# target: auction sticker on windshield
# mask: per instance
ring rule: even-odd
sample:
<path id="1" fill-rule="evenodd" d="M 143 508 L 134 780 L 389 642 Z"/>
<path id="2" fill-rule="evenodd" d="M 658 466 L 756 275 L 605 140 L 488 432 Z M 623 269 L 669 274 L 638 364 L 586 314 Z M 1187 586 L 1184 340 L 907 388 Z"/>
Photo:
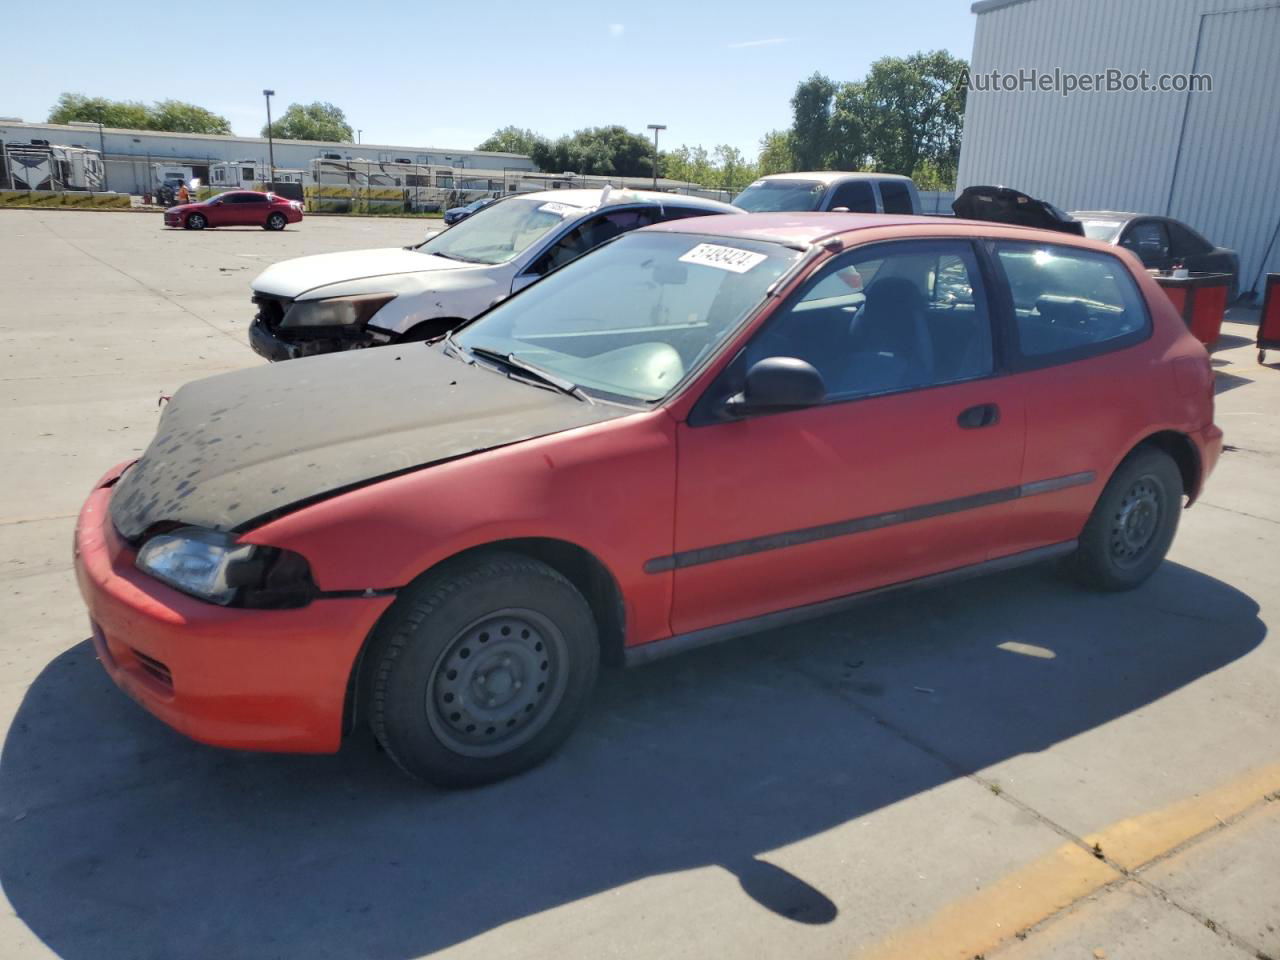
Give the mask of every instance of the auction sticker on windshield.
<path id="1" fill-rule="evenodd" d="M 558 202 L 546 202 L 538 207 L 538 211 L 555 214 L 562 217 L 579 212 L 579 208 L 574 207 Z"/>
<path id="2" fill-rule="evenodd" d="M 698 264 L 717 268 L 740 274 L 746 272 L 767 259 L 767 255 L 733 247 L 706 243 L 700 243 L 679 258 L 681 262 Z"/>

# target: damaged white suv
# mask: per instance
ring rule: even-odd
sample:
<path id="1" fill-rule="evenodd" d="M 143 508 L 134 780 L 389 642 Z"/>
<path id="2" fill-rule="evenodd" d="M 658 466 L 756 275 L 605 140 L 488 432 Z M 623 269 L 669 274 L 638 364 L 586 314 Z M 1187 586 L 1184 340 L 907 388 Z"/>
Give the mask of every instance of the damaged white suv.
<path id="1" fill-rule="evenodd" d="M 617 235 L 655 223 L 695 216 L 743 213 L 738 208 L 717 201 L 650 191 L 613 191 L 573 189 L 538 192 L 507 197 L 414 247 L 363 250 L 303 257 L 272 265 L 252 282 L 253 301 L 259 309 L 250 329 L 250 344 L 257 353 L 273 361 L 390 343 L 434 339 L 478 315 L 490 306 Z"/>

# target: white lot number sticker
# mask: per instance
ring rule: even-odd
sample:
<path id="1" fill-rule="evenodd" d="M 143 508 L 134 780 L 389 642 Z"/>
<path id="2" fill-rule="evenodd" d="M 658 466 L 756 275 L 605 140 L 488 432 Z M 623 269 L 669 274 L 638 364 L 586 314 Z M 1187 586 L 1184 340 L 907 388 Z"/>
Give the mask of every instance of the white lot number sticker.
<path id="1" fill-rule="evenodd" d="M 578 212 L 578 208 L 557 202 L 547 202 L 536 208 L 540 211 L 558 215 L 562 217 Z"/>
<path id="2" fill-rule="evenodd" d="M 679 258 L 681 262 L 699 264 L 741 274 L 750 270 L 766 259 L 767 255 L 738 248 L 706 243 L 700 243 Z"/>

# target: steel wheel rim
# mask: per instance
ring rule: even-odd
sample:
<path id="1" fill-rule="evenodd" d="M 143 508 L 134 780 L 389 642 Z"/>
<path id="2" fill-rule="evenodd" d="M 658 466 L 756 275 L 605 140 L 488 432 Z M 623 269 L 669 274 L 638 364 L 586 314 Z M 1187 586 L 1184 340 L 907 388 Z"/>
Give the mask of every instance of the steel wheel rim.
<path id="1" fill-rule="evenodd" d="M 567 643 L 558 627 L 541 613 L 525 608 L 510 608 L 484 615 L 456 633 L 435 664 L 425 692 L 425 712 L 433 733 L 450 750 L 465 757 L 486 758 L 505 754 L 531 741 L 549 722 L 563 698 L 567 685 L 568 663 Z"/>
<path id="2" fill-rule="evenodd" d="M 1162 525 L 1165 513 L 1164 492 L 1158 481 L 1149 474 L 1136 479 L 1121 499 L 1112 521 L 1109 538 L 1111 554 L 1114 561 L 1119 567 L 1130 567 L 1138 565 L 1145 559 Z"/>

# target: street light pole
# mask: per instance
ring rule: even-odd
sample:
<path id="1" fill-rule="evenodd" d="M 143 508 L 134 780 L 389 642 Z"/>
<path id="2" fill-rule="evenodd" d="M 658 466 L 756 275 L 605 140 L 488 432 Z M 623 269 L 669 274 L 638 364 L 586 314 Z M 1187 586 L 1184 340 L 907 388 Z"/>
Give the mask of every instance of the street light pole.
<path id="1" fill-rule="evenodd" d="M 274 95 L 275 91 L 270 89 L 264 89 L 263 92 L 266 102 L 267 124 L 267 134 L 269 146 L 269 173 L 268 188 L 270 189 L 274 182 L 275 169 L 274 164 L 273 141 L 273 135 L 271 123 L 270 98 Z"/>
<path id="2" fill-rule="evenodd" d="M 658 124 L 648 124 L 647 128 L 653 131 L 654 143 L 653 176 L 653 189 L 657 189 L 659 155 L 658 148 L 658 143 L 659 131 L 666 129 L 666 125 Z"/>
<path id="3" fill-rule="evenodd" d="M 109 178 L 105 147 L 105 140 L 102 121 L 98 121 L 100 137 L 100 152 L 102 161 L 103 177 L 103 187 L 104 191 L 109 191 Z"/>
<path id="4" fill-rule="evenodd" d="M 357 144 L 360 144 L 361 142 L 362 129 L 357 129 Z"/>

